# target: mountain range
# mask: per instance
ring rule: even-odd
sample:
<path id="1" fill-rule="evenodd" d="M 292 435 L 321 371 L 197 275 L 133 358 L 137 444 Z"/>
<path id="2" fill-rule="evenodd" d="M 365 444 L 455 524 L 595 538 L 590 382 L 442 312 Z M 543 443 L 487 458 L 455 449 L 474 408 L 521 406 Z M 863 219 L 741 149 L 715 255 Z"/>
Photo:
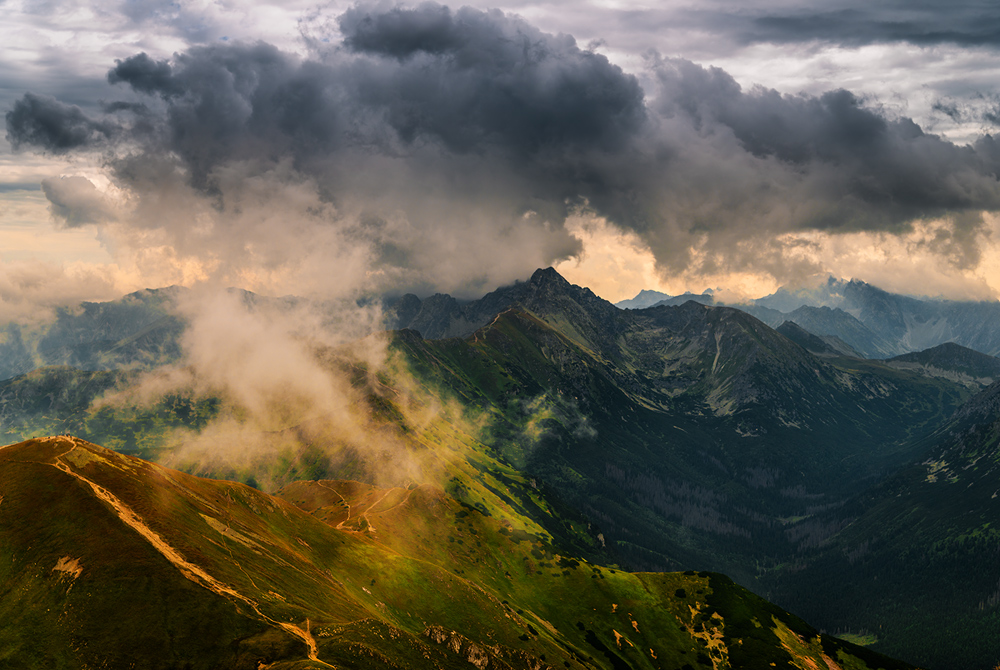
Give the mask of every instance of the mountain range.
<path id="1" fill-rule="evenodd" d="M 432 637 L 457 650 L 499 648 L 490 663 L 528 668 L 517 648 L 546 664 L 578 663 L 599 667 L 695 667 L 682 635 L 661 651 L 641 622 L 635 610 L 671 612 L 673 631 L 691 625 L 677 611 L 713 612 L 762 624 L 764 639 L 749 642 L 758 624 L 736 623 L 711 633 L 728 651 L 700 651 L 712 667 L 759 667 L 733 651 L 739 640 L 781 667 L 767 649 L 784 648 L 788 667 L 814 667 L 793 654 L 805 643 L 815 664 L 890 663 L 863 649 L 816 641 L 813 631 L 719 576 L 720 572 L 822 628 L 926 668 L 993 668 L 1000 656 L 990 631 L 998 621 L 1000 573 L 992 527 L 1000 450 L 995 418 L 1000 360 L 954 343 L 874 361 L 840 335 L 814 332 L 787 318 L 773 328 L 745 309 L 692 302 L 623 310 L 566 281 L 551 268 L 474 301 L 408 296 L 385 302 L 390 367 L 373 376 L 345 353 L 316 347 L 316 365 L 348 370 L 371 435 L 418 459 L 433 481 L 377 482 L 381 456 L 356 450 L 331 460 L 322 449 L 339 438 L 303 421 L 281 433 L 300 436 L 297 448 L 260 468 L 225 470 L 174 460 L 189 472 L 247 482 L 276 481 L 271 493 L 336 532 L 315 545 L 336 545 L 336 533 L 351 532 L 409 560 L 433 564 L 509 606 L 494 614 L 421 615 L 421 623 L 350 601 L 380 622 L 379 634 L 414 651 Z M 117 331 L 101 325 L 123 309 L 108 303 L 83 310 L 105 342 L 135 341 L 137 354 L 113 366 L 114 345 L 96 345 L 107 365 L 46 367 L 0 382 L 0 426 L 11 443 L 42 434 L 71 433 L 78 438 L 29 442 L 0 452 L 0 460 L 40 449 L 41 471 L 79 482 L 91 460 L 117 463 L 135 491 L 115 495 L 134 510 L 156 510 L 158 482 L 183 482 L 210 503 L 209 486 L 251 497 L 264 494 L 234 483 L 203 483 L 133 459 L 169 460 L 183 431 L 199 432 L 233 411 L 226 398 L 174 392 L 145 407 L 96 402 L 106 393 L 131 387 L 146 369 L 184 358 L 179 340 L 132 337 L 157 322 L 144 316 Z M 293 596 L 317 587 L 311 582 L 268 589 L 292 604 L 288 621 L 227 596 L 243 619 L 227 619 L 232 640 L 255 640 L 254 624 L 267 641 L 286 631 L 271 660 L 294 658 L 289 640 L 312 650 L 303 636 L 268 619 L 305 630 L 334 611 Z M 194 516 L 158 522 L 156 534 L 188 558 L 218 552 L 187 532 L 207 533 Z M 843 293 L 874 296 L 869 311 L 817 305 L 811 310 L 843 313 L 863 325 L 887 305 L 900 305 L 901 324 L 915 323 L 913 300 L 843 284 Z M 47 593 L 41 566 L 81 558 L 53 547 L 43 558 L 6 559 L 36 569 L 0 575 L 3 584 L 25 584 L 6 593 Z M 250 572 L 241 577 L 215 557 L 205 573 L 262 607 L 266 596 L 255 584 L 276 578 Z M 230 550 L 249 547 L 225 529 L 258 543 L 275 531 L 287 544 L 290 531 L 253 525 L 242 519 L 210 536 Z M 526 560 L 537 566 L 533 575 L 587 576 L 570 597 L 527 575 L 519 587 L 499 579 L 500 567 L 515 580 Z M 587 588 L 624 573 L 619 567 L 659 576 L 628 576 L 648 600 Z M 21 537 L 86 536 L 87 521 L 53 527 L 37 517 Z M 610 604 L 636 616 L 625 620 L 575 618 L 569 611 L 604 612 Z M 437 501 L 415 515 L 396 519 L 414 490 Z M 423 421 L 407 419 L 405 388 L 421 389 Z M 320 658 L 347 665 L 349 654 L 315 641 Z M 196 499 L 168 505 L 217 519 L 221 517 Z M 0 639 L 23 640 L 34 628 L 0 626 Z M 373 638 L 352 629 L 340 639 L 377 649 Z M 346 585 L 359 562 L 329 569 Z M 483 543 L 488 533 L 522 539 L 510 545 Z M 27 602 L 0 596 L 0 608 L 9 613 Z M 715 592 L 726 594 L 730 615 L 709 602 Z M 13 505 L 8 482 L 0 510 L 28 510 Z M 40 616 L 37 625 L 55 636 L 59 625 Z M 472 543 L 503 555 L 463 553 Z M 678 610 L 680 591 L 700 597 Z M 316 565 L 332 559 L 298 548 Z M 42 482 L 30 485 L 51 492 L 66 487 Z M 93 442 L 111 446 L 128 458 L 99 450 Z M 181 631 L 182 623 L 164 620 L 167 631 Z M 122 301 L 144 303 L 151 291 Z M 93 481 L 111 492 L 112 480 Z"/>
<path id="2" fill-rule="evenodd" d="M 883 359 L 923 350 L 949 341 L 991 356 L 1000 353 L 1000 303 L 927 300 L 889 293 L 858 280 L 848 282 L 832 279 L 812 290 L 780 290 L 770 296 L 731 306 L 749 313 L 775 329 L 788 321 L 821 338 L 838 338 L 833 348 L 846 355 Z M 189 291 L 181 287 L 137 291 L 115 302 L 85 303 L 74 309 L 60 308 L 51 320 L 32 324 L 0 323 L 0 381 L 45 366 L 67 366 L 90 370 L 150 369 L 175 362 L 181 358 L 180 337 L 188 322 L 180 306 Z M 441 293 L 422 299 L 414 295 L 382 299 L 386 329 L 412 329 L 429 339 L 466 336 L 489 323 L 495 315 L 511 306 L 545 298 L 532 295 L 529 281 L 498 289 L 478 300 L 462 301 Z M 673 296 L 645 289 L 633 299 L 616 303 L 619 309 L 641 309 L 657 305 L 677 306 L 692 300 L 705 305 L 718 305 L 711 292 Z M 334 313 L 337 306 L 293 297 L 271 298 L 232 288 L 249 309 L 266 308 L 280 310 L 306 305 L 316 313 Z"/>
<path id="3" fill-rule="evenodd" d="M 774 328 L 786 321 L 793 322 L 816 336 L 835 336 L 866 358 L 886 358 L 927 349 L 937 345 L 952 342 L 992 356 L 1000 354 L 1000 301 L 960 301 L 924 299 L 890 293 L 859 280 L 844 281 L 830 277 L 826 282 L 812 289 L 780 289 L 772 295 L 731 306 L 746 311 Z M 687 298 L 706 304 L 718 304 L 710 293 L 698 295 L 669 296 L 660 292 L 645 290 L 632 299 L 616 303 L 622 309 L 640 309 L 662 304 L 675 304 Z"/>

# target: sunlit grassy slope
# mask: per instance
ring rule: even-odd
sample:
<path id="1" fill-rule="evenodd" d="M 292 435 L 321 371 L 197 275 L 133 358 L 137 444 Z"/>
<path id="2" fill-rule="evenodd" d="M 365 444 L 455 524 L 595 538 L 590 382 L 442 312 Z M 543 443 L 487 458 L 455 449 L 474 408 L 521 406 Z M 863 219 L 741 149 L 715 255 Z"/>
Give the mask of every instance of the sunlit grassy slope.
<path id="1" fill-rule="evenodd" d="M 67 433 L 89 437 L 116 450 L 152 458 L 170 444 L 171 431 L 179 428 L 198 430 L 217 414 L 220 404 L 219 398 L 192 398 L 179 395 L 169 395 L 146 407 L 99 405 L 94 404 L 107 393 L 127 388 L 137 380 L 137 373 L 120 371 L 89 371 L 66 366 L 54 366 L 41 368 L 0 382 L 0 440 L 9 443 L 37 436 Z"/>
<path id="2" fill-rule="evenodd" d="M 319 481 L 289 484 L 275 498 L 235 482 L 197 478 L 107 450 L 72 437 L 35 439 L 0 449 L 0 663 L 3 667 L 282 668 L 487 668 L 728 668 L 905 667 L 898 663 L 815 632 L 805 623 L 743 590 L 721 575 L 706 573 L 628 574 L 566 555 L 518 515 L 500 519 L 428 485 L 382 490 L 352 482 Z"/>

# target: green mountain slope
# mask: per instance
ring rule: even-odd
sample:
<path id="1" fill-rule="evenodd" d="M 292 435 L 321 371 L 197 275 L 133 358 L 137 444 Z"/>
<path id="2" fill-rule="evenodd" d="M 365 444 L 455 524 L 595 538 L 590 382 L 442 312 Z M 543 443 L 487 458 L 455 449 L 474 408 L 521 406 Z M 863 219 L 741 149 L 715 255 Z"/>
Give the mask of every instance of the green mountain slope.
<path id="1" fill-rule="evenodd" d="M 902 369 L 914 370 L 926 375 L 948 378 L 978 388 L 988 385 L 1000 379 L 1000 359 L 979 352 L 954 343 L 948 342 L 923 351 L 905 354 L 886 360 L 888 365 Z"/>
<path id="2" fill-rule="evenodd" d="M 11 323 L 0 326 L 0 379 L 6 379 L 42 366 L 69 366 L 92 370 L 110 370 L 129 367 L 149 368 L 178 360 L 181 355 L 179 339 L 186 322 L 177 312 L 177 300 L 184 292 L 179 286 L 162 289 L 142 290 L 128 295 L 119 300 L 102 303 L 84 302 L 74 309 L 62 308 L 56 311 L 54 320 L 29 326 Z"/>
<path id="3" fill-rule="evenodd" d="M 908 666 L 818 633 L 803 622 L 715 574 L 628 574 L 562 555 L 545 537 L 465 505 L 428 485 L 378 491 L 351 482 L 311 482 L 286 487 L 277 499 L 237 483 L 197 478 L 106 450 L 73 437 L 38 439 L 0 449 L 0 662 L 6 667 L 283 668 L 532 668 L 818 668 L 903 668 Z"/>
<path id="4" fill-rule="evenodd" d="M 876 332 L 849 313 L 839 308 L 832 308 L 827 306 L 817 307 L 804 305 L 794 310 L 787 315 L 788 320 L 796 323 L 808 331 L 823 336 L 836 336 L 867 358 L 880 359 L 908 350 L 906 346 L 888 337 Z"/>
<path id="5" fill-rule="evenodd" d="M 42 368 L 0 382 L 0 441 L 13 442 L 41 435 L 71 433 L 89 440 L 102 443 L 115 450 L 154 459 L 170 448 L 172 431 L 179 429 L 199 430 L 218 414 L 221 404 L 218 398 L 174 394 L 165 396 L 150 405 L 99 404 L 99 400 L 106 394 L 130 387 L 138 377 L 133 371 L 87 371 L 67 366 Z"/>
<path id="6" fill-rule="evenodd" d="M 629 565 L 659 570 L 702 565 L 752 581 L 760 564 L 783 561 L 801 541 L 830 531 L 810 525 L 817 510 L 840 504 L 878 473 L 891 471 L 914 455 L 911 439 L 936 426 L 967 395 L 963 387 L 865 361 L 819 359 L 741 311 L 690 304 L 631 312 L 627 323 L 588 322 L 605 331 L 592 334 L 585 323 L 564 335 L 560 310 L 537 316 L 512 308 L 471 338 L 433 341 L 402 333 L 393 345 L 419 379 L 489 413 L 493 420 L 484 441 L 517 467 L 540 479 L 599 524 L 613 550 Z M 613 338 L 616 346 L 609 350 L 583 344 Z"/>
<path id="7" fill-rule="evenodd" d="M 811 353 L 822 356 L 847 356 L 857 358 L 863 358 L 860 354 L 837 336 L 830 335 L 818 336 L 813 334 L 792 321 L 786 321 L 778 326 L 775 330 L 804 348 Z"/>
<path id="8" fill-rule="evenodd" d="M 950 669 L 993 668 L 1000 658 L 1000 563 L 997 559 L 1000 541 L 1000 386 L 995 384 L 965 404 L 950 423 L 927 441 L 929 446 L 922 459 L 855 500 L 838 513 L 850 522 L 820 546 L 799 556 L 794 571 L 773 575 L 771 595 L 822 622 L 830 630 L 863 631 L 878 639 L 875 648 L 902 656 L 922 666 Z"/>

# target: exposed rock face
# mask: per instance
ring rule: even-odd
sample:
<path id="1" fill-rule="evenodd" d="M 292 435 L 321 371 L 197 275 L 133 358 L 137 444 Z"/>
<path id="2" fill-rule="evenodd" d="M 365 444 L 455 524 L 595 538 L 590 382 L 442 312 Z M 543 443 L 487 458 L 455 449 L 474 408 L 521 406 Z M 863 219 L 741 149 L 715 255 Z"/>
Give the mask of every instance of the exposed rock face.
<path id="1" fill-rule="evenodd" d="M 549 666 L 539 659 L 527 653 L 506 649 L 499 646 L 485 647 L 475 643 L 458 633 L 437 625 L 431 625 L 424 630 L 423 635 L 436 644 L 444 646 L 453 653 L 460 656 L 480 670 L 488 668 L 494 668 L 498 670 L 518 670 L 522 668 L 529 670 L 552 670 Z"/>
<path id="2" fill-rule="evenodd" d="M 480 328 L 489 324 L 499 314 L 512 307 L 519 307 L 535 314 L 547 321 L 562 318 L 579 326 L 585 337 L 600 332 L 600 321 L 616 322 L 621 310 L 584 288 L 570 284 L 552 268 L 537 270 L 528 281 L 497 289 L 478 300 L 462 304 L 450 296 L 438 294 L 421 301 L 415 296 L 407 295 L 387 305 L 387 326 L 394 329 L 410 329 L 418 331 L 427 339 L 468 336 Z M 414 315 L 414 307 L 419 301 L 420 309 Z"/>

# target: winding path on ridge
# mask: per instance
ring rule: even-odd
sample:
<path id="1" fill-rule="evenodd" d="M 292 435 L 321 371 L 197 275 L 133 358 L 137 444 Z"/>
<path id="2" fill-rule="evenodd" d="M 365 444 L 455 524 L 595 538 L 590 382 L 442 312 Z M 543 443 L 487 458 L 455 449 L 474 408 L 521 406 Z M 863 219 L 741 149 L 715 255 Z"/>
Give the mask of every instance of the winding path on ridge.
<path id="1" fill-rule="evenodd" d="M 371 522 L 367 515 L 388 496 L 394 491 L 399 490 L 399 486 L 388 489 L 376 500 L 367 506 L 363 512 L 359 512 L 356 516 L 352 512 L 352 506 L 342 494 L 332 487 L 325 484 L 321 481 L 316 481 L 317 485 L 336 494 L 340 499 L 348 507 L 348 517 L 335 526 L 336 529 L 348 532 L 357 532 L 350 528 L 344 528 L 344 524 L 348 523 L 353 519 L 363 518 L 369 530 L 376 532 L 375 527 L 371 525 Z M 376 513 L 383 514 L 409 501 L 414 490 L 409 490 L 403 499 L 391 506 Z"/>
<path id="2" fill-rule="evenodd" d="M 308 647 L 308 659 L 333 667 L 318 658 L 316 642 L 308 629 L 304 630 L 294 624 L 276 621 L 262 612 L 256 602 L 213 577 L 200 567 L 188 561 L 158 534 L 143 522 L 139 515 L 108 490 L 73 470 L 62 458 L 66 456 L 79 447 L 74 437 L 59 437 L 59 442 L 69 442 L 69 449 L 55 457 L 55 463 L 45 463 L 88 485 L 98 498 L 108 504 L 122 522 L 134 530 L 180 571 L 184 577 L 223 597 L 240 601 L 248 606 L 263 620 L 272 625 L 280 628 L 303 641 Z"/>

